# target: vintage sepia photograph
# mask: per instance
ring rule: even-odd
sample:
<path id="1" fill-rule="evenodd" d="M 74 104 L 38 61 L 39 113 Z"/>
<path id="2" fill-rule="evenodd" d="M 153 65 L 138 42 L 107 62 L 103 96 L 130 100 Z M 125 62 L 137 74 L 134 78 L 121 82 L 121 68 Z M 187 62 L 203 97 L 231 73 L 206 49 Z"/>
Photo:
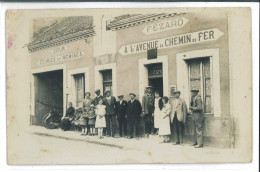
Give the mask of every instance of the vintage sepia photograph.
<path id="1" fill-rule="evenodd" d="M 107 164 L 170 164 L 193 163 L 248 163 L 252 161 L 252 37 L 252 17 L 250 8 L 211 8 L 174 8 L 70 9 L 6 10 L 6 71 L 7 117 L 7 164 L 12 165 L 51 165 L 62 164 L 66 165 Z"/>

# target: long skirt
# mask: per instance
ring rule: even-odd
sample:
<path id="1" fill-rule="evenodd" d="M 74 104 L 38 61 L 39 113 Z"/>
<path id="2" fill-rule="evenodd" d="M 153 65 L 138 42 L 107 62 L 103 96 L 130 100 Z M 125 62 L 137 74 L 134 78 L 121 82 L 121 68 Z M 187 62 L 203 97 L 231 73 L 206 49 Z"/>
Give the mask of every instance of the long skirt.
<path id="1" fill-rule="evenodd" d="M 159 128 L 160 122 L 160 114 L 161 112 L 159 108 L 155 108 L 154 113 L 154 128 Z"/>

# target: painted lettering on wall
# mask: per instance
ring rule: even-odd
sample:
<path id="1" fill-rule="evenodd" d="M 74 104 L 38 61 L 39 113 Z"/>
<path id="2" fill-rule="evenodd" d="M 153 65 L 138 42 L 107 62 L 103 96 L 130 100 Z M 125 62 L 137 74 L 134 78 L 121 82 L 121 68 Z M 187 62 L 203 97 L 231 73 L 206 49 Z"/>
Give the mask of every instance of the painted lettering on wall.
<path id="1" fill-rule="evenodd" d="M 171 30 L 183 27 L 188 21 L 189 20 L 183 17 L 180 18 L 175 19 L 159 22 L 154 24 L 148 25 L 143 28 L 142 32 L 146 34 L 151 34 L 165 31 L 170 30 Z"/>
<path id="2" fill-rule="evenodd" d="M 65 46 L 60 46 L 62 47 L 57 47 L 53 49 L 52 48 L 52 53 L 54 53 L 54 54 L 63 52 L 67 50 L 67 47 Z"/>
<path id="3" fill-rule="evenodd" d="M 63 62 L 70 60 L 75 60 L 83 57 L 85 53 L 82 51 L 76 51 L 78 52 L 74 52 L 58 56 L 53 57 L 43 58 L 39 60 L 38 61 L 38 65 L 43 65 L 56 63 Z"/>
<path id="4" fill-rule="evenodd" d="M 148 50 L 157 48 L 158 49 L 170 48 L 185 45 L 195 44 L 200 43 L 212 41 L 219 39 L 224 33 L 219 30 L 215 28 L 211 29 L 209 29 L 190 33 L 182 34 L 183 35 L 172 36 L 164 38 L 147 41 L 125 45 L 121 46 L 119 50 L 120 54 L 125 55 L 137 53 L 145 52 Z"/>

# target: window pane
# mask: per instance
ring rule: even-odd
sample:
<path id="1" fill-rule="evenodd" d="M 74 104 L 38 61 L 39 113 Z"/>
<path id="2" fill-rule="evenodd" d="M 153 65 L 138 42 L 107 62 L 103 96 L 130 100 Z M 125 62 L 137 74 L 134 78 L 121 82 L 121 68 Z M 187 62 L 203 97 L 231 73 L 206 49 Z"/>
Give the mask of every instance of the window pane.
<path id="1" fill-rule="evenodd" d="M 196 60 L 192 61 L 190 63 L 190 79 L 200 79 L 200 62 L 202 61 Z"/>
<path id="2" fill-rule="evenodd" d="M 103 76 L 103 81 L 106 81 L 104 82 L 108 81 L 112 81 L 112 70 L 106 70 L 102 72 Z"/>
<path id="3" fill-rule="evenodd" d="M 211 95 L 211 79 L 209 78 L 210 79 L 205 79 L 205 95 L 207 96 Z"/>
<path id="4" fill-rule="evenodd" d="M 206 97 L 205 100 L 205 113 L 211 113 L 211 97 Z"/>
<path id="5" fill-rule="evenodd" d="M 82 101 L 84 98 L 84 89 L 85 85 L 84 78 L 84 74 L 76 74 L 78 75 L 74 75 L 75 80 L 76 94 L 76 102 L 78 107 L 82 106 Z"/>
<path id="6" fill-rule="evenodd" d="M 208 57 L 207 59 L 203 61 L 204 76 L 206 78 L 210 78 L 210 61 Z"/>
<path id="7" fill-rule="evenodd" d="M 191 91 L 192 89 L 196 89 L 201 90 L 200 81 L 200 79 L 195 79 L 197 80 L 190 80 L 190 87 Z"/>
<path id="8" fill-rule="evenodd" d="M 204 99 L 205 103 L 204 104 L 204 109 L 205 113 L 212 113 L 211 110 L 211 84 L 210 67 L 210 60 L 209 58 L 205 58 L 202 63 L 203 65 L 203 71 L 204 87 L 204 97 L 205 95 Z"/>

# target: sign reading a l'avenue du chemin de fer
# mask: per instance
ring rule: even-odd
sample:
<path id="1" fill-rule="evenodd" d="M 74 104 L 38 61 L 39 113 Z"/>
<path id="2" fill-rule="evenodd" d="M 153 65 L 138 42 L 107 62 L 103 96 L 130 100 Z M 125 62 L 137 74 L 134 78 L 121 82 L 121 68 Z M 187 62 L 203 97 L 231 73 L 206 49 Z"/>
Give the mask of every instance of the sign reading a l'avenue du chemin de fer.
<path id="1" fill-rule="evenodd" d="M 148 50 L 157 48 L 158 49 L 170 48 L 179 46 L 186 45 L 201 43 L 205 42 L 214 41 L 220 38 L 224 33 L 217 29 L 218 28 L 215 28 L 211 29 L 204 30 L 173 36 L 147 41 L 136 43 L 121 46 L 119 50 L 120 54 L 125 55 L 137 53 L 145 52 Z"/>
<path id="2" fill-rule="evenodd" d="M 188 21 L 189 20 L 183 17 L 180 18 L 174 19 L 173 19 L 165 21 L 159 22 L 149 25 L 145 26 L 142 31 L 144 33 L 148 35 L 148 34 L 152 34 L 165 31 L 176 29 L 183 27 Z"/>

